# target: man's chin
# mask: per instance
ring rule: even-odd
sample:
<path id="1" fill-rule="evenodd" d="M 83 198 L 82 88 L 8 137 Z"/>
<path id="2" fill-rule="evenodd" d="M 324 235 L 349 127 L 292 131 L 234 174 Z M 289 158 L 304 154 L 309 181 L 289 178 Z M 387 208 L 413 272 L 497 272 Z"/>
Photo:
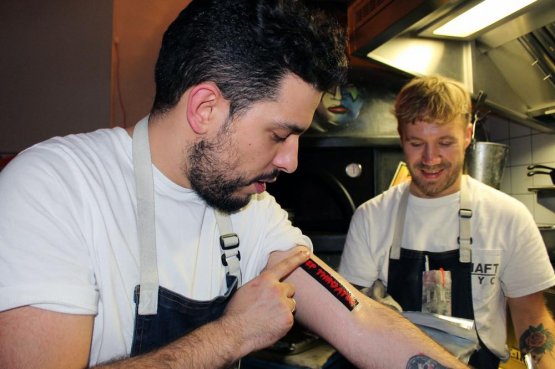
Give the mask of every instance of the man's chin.
<path id="1" fill-rule="evenodd" d="M 425 197 L 435 197 L 436 194 L 441 191 L 441 186 L 436 182 L 438 181 L 433 181 L 425 180 L 421 178 L 413 178 L 412 182 L 413 184 L 418 190 L 421 195 Z"/>
<path id="2" fill-rule="evenodd" d="M 238 197 L 240 196 L 231 197 L 224 199 L 219 199 L 215 201 L 209 201 L 205 199 L 208 205 L 224 213 L 231 214 L 238 212 L 249 204 L 251 200 L 253 195 L 249 193 L 249 195 Z"/>

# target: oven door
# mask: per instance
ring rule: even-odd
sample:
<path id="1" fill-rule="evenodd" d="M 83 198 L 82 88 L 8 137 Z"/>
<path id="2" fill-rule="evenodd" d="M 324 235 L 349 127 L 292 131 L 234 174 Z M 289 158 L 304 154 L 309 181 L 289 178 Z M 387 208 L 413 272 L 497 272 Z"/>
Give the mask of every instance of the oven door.
<path id="1" fill-rule="evenodd" d="M 402 151 L 397 147 L 375 147 L 369 146 L 347 147 L 322 147 L 311 146 L 299 148 L 299 163 L 297 171 L 291 174 L 282 174 L 276 182 L 268 185 L 268 190 L 288 213 L 293 224 L 298 227 L 313 240 L 315 253 L 333 267 L 337 268 L 350 222 L 356 207 L 388 188 L 398 164 L 402 159 Z"/>

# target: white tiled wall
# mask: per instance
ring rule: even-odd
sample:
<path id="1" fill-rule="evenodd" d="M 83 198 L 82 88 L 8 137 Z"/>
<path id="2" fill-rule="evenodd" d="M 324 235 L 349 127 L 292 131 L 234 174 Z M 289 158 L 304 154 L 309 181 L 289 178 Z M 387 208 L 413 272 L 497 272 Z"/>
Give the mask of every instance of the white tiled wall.
<path id="1" fill-rule="evenodd" d="M 546 199 L 542 197 L 538 199 L 537 192 L 532 191 L 528 188 L 553 185 L 550 176 L 544 175 L 527 176 L 529 164 L 543 164 L 555 168 L 555 134 L 540 133 L 534 130 L 512 122 L 506 119 L 493 116 L 489 116 L 482 122 L 491 141 L 509 145 L 509 156 L 508 163 L 505 168 L 500 189 L 523 202 L 532 213 L 537 223 L 541 225 L 546 224 L 555 224 L 555 205 L 552 198 Z M 555 197 L 555 191 L 552 196 Z"/>

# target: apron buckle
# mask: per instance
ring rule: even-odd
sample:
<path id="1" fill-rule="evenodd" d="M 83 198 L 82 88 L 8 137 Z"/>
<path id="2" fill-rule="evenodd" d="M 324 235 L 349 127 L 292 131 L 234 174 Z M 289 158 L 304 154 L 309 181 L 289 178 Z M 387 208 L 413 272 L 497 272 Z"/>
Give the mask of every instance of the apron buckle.
<path id="1" fill-rule="evenodd" d="M 472 210 L 470 209 L 461 208 L 460 210 L 459 208 L 459 216 L 462 218 L 471 218 L 473 214 Z"/>
<path id="2" fill-rule="evenodd" d="M 238 250 L 236 254 L 227 256 L 229 255 L 225 254 L 227 253 L 222 253 L 221 256 L 222 264 L 227 267 L 228 265 L 227 259 L 235 256 L 239 261 L 241 258 L 241 256 L 239 250 Z"/>
<path id="3" fill-rule="evenodd" d="M 236 233 L 229 233 L 220 236 L 220 245 L 223 250 L 228 250 L 233 249 L 239 246 L 239 238 Z"/>

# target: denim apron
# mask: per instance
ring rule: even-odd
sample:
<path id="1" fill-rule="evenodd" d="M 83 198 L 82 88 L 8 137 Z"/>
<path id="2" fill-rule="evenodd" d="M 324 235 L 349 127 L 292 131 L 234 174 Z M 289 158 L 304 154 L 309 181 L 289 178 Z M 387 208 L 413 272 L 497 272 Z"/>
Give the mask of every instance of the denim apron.
<path id="1" fill-rule="evenodd" d="M 154 190 L 151 159 L 148 138 L 148 117 L 136 125 L 133 135 L 133 160 L 137 197 L 137 211 L 140 257 L 140 284 L 135 287 L 134 294 L 136 310 L 133 341 L 131 351 L 131 356 L 139 355 L 163 346 L 183 336 L 202 325 L 217 319 L 222 315 L 227 304 L 241 283 L 239 244 L 238 236 L 232 231 L 231 221 L 228 216 L 217 211 L 215 213 L 220 235 L 220 243 L 222 254 L 222 262 L 226 269 L 227 292 L 209 301 L 196 301 L 159 286 L 156 252 L 154 200 Z"/>
<path id="2" fill-rule="evenodd" d="M 452 295 L 451 306 L 452 316 L 474 320 L 474 315 L 472 299 L 471 274 L 472 257 L 471 246 L 472 242 L 470 220 L 472 216 L 472 211 L 470 205 L 469 192 L 466 188 L 466 182 L 463 177 L 461 187 L 460 196 L 458 249 L 444 252 L 433 252 L 410 250 L 401 247 L 409 190 L 408 186 L 400 199 L 398 214 L 396 219 L 394 235 L 390 251 L 387 291 L 401 306 L 404 311 L 421 311 L 422 307 L 423 271 L 427 269 L 425 264 L 428 259 L 430 271 L 442 269 L 451 272 L 452 288 Z M 480 348 L 470 357 L 469 364 L 476 368 L 485 369 L 497 369 L 500 361 L 480 340 Z"/>

